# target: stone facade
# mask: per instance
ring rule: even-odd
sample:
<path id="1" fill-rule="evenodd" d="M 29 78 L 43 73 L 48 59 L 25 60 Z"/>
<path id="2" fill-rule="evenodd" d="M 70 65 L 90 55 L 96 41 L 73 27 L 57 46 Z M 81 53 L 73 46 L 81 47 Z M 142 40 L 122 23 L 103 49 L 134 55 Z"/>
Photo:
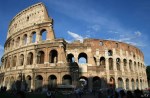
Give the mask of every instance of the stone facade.
<path id="1" fill-rule="evenodd" d="M 115 41 L 98 39 L 86 39 L 82 42 L 78 41 L 75 41 L 71 43 L 66 42 L 64 39 L 56 39 L 54 34 L 53 27 L 53 20 L 49 17 L 45 7 L 42 3 L 38 3 L 22 11 L 13 18 L 9 26 L 6 42 L 4 48 L 5 49 L 4 54 L 1 60 L 3 65 L 0 68 L 0 85 L 5 86 L 9 89 L 11 89 L 14 82 L 20 79 L 26 81 L 29 90 L 33 89 L 38 89 L 44 87 L 52 87 L 60 85 L 70 85 L 77 86 L 81 84 L 85 87 L 90 88 L 106 88 L 112 86 L 117 88 L 121 87 L 125 89 L 133 90 L 137 88 L 144 89 L 148 87 L 147 83 L 146 68 L 144 64 L 144 55 L 139 49 L 134 46 L 124 43 Z"/>

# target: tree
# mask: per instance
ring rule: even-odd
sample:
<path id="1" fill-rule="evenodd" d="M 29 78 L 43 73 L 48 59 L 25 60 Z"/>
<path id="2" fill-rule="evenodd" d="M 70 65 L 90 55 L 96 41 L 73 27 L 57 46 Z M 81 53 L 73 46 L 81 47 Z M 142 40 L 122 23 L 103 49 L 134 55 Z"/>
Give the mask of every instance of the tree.
<path id="1" fill-rule="evenodd" d="M 150 65 L 146 67 L 147 78 L 149 87 L 150 87 Z"/>

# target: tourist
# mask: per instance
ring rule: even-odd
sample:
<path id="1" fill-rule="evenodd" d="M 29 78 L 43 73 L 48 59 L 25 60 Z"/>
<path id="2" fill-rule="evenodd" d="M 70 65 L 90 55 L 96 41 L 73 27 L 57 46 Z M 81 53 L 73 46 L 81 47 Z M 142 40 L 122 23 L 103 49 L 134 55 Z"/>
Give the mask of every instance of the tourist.
<path id="1" fill-rule="evenodd" d="M 48 97 L 46 98 L 51 98 L 52 94 L 50 91 L 51 90 L 47 90 L 46 96 Z"/>

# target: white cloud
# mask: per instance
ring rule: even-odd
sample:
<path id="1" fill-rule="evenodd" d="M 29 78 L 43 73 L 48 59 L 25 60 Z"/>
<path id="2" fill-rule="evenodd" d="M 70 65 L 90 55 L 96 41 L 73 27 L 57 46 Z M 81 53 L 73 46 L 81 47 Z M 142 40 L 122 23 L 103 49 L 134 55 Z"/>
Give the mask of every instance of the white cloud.
<path id="1" fill-rule="evenodd" d="M 128 34 L 124 35 L 126 34 L 122 35 L 124 34 L 119 35 L 119 39 L 118 37 L 117 39 L 115 35 L 114 38 L 110 38 L 107 40 L 113 40 L 121 42 L 123 42 L 136 46 L 143 47 L 147 45 L 145 44 L 140 40 L 138 40 L 142 38 L 140 38 L 142 34 L 140 31 L 136 31 L 136 32 L 133 33 L 135 34 Z"/>
<path id="2" fill-rule="evenodd" d="M 72 32 L 68 31 L 67 33 L 71 36 L 76 40 L 80 40 L 82 43 L 84 38 L 82 36 Z"/>
<path id="3" fill-rule="evenodd" d="M 140 36 L 141 36 L 142 33 L 140 31 L 136 31 L 135 34 L 135 35 Z"/>

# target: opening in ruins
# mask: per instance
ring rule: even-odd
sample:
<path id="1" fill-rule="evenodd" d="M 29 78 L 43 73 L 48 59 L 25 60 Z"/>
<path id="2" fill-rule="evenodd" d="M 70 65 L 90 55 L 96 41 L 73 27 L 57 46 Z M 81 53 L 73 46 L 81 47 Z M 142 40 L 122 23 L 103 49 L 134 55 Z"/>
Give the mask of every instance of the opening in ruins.
<path id="1" fill-rule="evenodd" d="M 27 65 L 32 65 L 33 63 L 33 53 L 31 51 L 29 54 L 28 52 L 27 61 Z"/>
<path id="2" fill-rule="evenodd" d="M 72 83 L 72 79 L 70 75 L 64 75 L 62 79 L 62 84 L 65 85 L 71 85 Z"/>
<path id="3" fill-rule="evenodd" d="M 80 53 L 78 57 L 78 63 L 80 64 L 84 64 L 88 63 L 87 56 L 87 54 L 85 53 Z"/>
<path id="4" fill-rule="evenodd" d="M 74 55 L 72 54 L 68 54 L 67 57 L 67 62 L 72 63 L 74 62 Z"/>
<path id="5" fill-rule="evenodd" d="M 58 59 L 58 52 L 55 50 L 51 50 L 49 54 L 49 62 L 52 63 L 57 63 Z"/>
<path id="6" fill-rule="evenodd" d="M 39 51 L 37 57 L 37 64 L 44 64 L 44 59 L 45 55 L 43 51 Z"/>
<path id="7" fill-rule="evenodd" d="M 42 29 L 44 30 L 41 30 L 41 40 L 46 40 L 47 34 L 47 33 L 46 29 Z"/>

